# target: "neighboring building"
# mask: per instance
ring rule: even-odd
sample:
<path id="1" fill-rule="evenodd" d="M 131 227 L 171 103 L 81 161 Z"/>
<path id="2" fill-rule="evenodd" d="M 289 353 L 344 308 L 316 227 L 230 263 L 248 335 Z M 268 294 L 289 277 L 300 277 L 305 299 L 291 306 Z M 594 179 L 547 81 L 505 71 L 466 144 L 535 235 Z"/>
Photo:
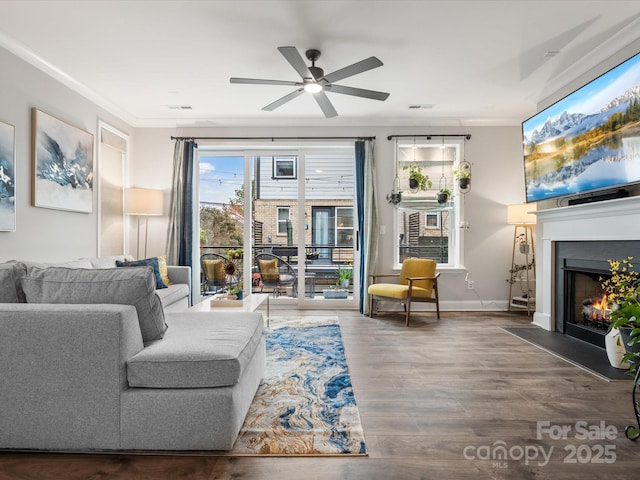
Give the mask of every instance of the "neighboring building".
<path id="1" fill-rule="evenodd" d="M 353 154 L 339 152 L 326 154 L 307 154 L 305 158 L 306 170 L 304 174 L 305 217 L 300 220 L 298 210 L 300 177 L 299 160 L 298 155 L 261 156 L 257 158 L 256 167 L 254 210 L 254 221 L 262 225 L 261 238 L 255 238 L 256 246 L 261 244 L 266 247 L 296 245 L 298 241 L 298 222 L 303 221 L 305 226 L 305 235 L 304 242 L 308 254 L 318 252 L 320 261 L 337 262 L 352 260 L 354 236 L 354 198 L 355 194 L 354 177 L 354 159 Z"/>

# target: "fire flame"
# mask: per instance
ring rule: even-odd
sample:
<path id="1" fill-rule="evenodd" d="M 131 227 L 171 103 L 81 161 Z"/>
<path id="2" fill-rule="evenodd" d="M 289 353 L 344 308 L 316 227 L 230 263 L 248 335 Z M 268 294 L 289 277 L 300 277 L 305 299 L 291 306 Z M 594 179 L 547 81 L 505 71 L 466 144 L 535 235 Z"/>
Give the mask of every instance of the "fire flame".
<path id="1" fill-rule="evenodd" d="M 592 320 L 609 320 L 610 316 L 610 312 L 607 297 L 605 292 L 602 297 L 599 301 L 594 301 L 592 305 L 593 309 L 591 316 Z"/>
<path id="2" fill-rule="evenodd" d="M 597 301 L 593 303 L 593 307 L 600 310 L 605 310 L 603 311 L 609 310 L 608 306 L 608 302 L 607 297 L 605 292 L 599 302 Z"/>

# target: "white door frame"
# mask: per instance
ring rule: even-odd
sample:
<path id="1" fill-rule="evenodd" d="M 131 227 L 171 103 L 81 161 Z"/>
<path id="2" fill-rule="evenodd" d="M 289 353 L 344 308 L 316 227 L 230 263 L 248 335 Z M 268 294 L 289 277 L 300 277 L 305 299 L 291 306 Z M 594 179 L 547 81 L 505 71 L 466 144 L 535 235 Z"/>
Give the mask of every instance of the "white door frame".
<path id="1" fill-rule="evenodd" d="M 121 138 L 124 142 L 126 146 L 122 150 L 122 178 L 123 182 L 122 189 L 122 203 L 123 207 L 122 218 L 123 230 L 122 234 L 123 248 L 122 254 L 126 254 L 129 240 L 129 230 L 127 226 L 124 210 L 124 191 L 128 183 L 128 172 L 130 153 L 130 135 L 111 125 L 98 119 L 97 156 L 96 178 L 98 179 L 97 192 L 98 190 L 97 227 L 96 250 L 98 255 L 101 255 L 102 241 L 102 210 L 101 206 L 102 196 L 102 187 L 101 182 L 102 176 L 100 171 L 102 160 L 102 149 L 105 148 L 101 140 L 103 132 L 106 131 Z"/>

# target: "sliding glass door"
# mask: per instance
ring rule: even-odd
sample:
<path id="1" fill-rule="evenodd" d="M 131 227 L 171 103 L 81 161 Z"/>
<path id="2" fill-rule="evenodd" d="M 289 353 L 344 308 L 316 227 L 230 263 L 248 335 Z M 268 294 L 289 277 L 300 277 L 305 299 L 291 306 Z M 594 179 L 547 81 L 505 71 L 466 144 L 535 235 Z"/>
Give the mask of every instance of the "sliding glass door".
<path id="1" fill-rule="evenodd" d="M 200 149 L 199 156 L 199 236 L 200 241 L 199 258 L 192 263 L 200 266 L 201 292 L 203 296 L 214 295 L 227 291 L 243 290 L 246 283 L 244 278 L 246 242 L 245 229 L 246 218 L 250 213 L 250 209 L 245 208 L 245 156 L 240 152 L 212 152 Z"/>
<path id="2" fill-rule="evenodd" d="M 358 259 L 355 250 L 354 216 L 355 212 L 355 162 L 353 145 L 345 148 L 301 150 L 301 163 L 305 176 L 300 182 L 300 188 L 304 195 L 304 215 L 306 222 L 299 238 L 304 238 L 304 247 L 307 257 L 305 262 L 303 282 L 306 294 L 300 304 L 314 307 L 319 306 L 330 308 L 356 307 L 359 296 L 357 272 Z"/>
<path id="3" fill-rule="evenodd" d="M 235 261 L 239 271 L 236 275 L 246 291 L 268 293 L 275 304 L 290 304 L 300 308 L 341 308 L 357 306 L 357 279 L 352 276 L 356 269 L 354 222 L 355 215 L 354 148 L 350 145 L 338 147 L 243 150 L 224 152 L 200 147 L 200 226 L 204 241 L 201 255 L 214 253 Z M 277 260 L 277 273 L 283 279 L 274 281 L 266 270 L 273 260 Z M 206 192 L 217 195 L 208 198 Z"/>

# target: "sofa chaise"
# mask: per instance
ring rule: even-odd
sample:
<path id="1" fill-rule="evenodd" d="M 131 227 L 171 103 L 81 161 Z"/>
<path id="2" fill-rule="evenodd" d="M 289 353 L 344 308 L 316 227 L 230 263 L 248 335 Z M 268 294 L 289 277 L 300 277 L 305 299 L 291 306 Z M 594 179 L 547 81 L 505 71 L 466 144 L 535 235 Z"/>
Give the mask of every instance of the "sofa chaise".
<path id="1" fill-rule="evenodd" d="M 69 451 L 114 450 L 231 450 L 264 372 L 265 347 L 262 313 L 209 313 L 181 310 L 165 311 L 156 290 L 153 271 L 149 268 L 74 268 L 55 266 L 29 266 L 15 262 L 0 267 L 0 339 L 0 448 Z M 7 293 L 12 287 L 18 301 L 7 301 Z"/>

